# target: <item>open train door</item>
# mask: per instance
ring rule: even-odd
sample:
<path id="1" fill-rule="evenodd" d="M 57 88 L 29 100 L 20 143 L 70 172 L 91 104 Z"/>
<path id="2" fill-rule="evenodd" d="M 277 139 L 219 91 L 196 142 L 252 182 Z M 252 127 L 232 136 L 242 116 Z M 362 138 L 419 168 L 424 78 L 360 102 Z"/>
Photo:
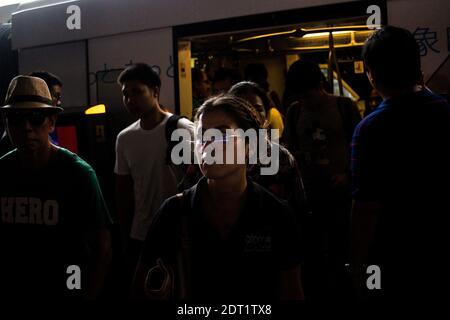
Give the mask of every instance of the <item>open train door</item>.
<path id="1" fill-rule="evenodd" d="M 201 68 L 211 75 L 218 66 L 229 66 L 242 72 L 247 64 L 256 62 L 264 64 L 269 72 L 268 80 L 270 87 L 278 96 L 282 96 L 284 91 L 284 77 L 291 63 L 298 59 L 305 59 L 328 65 L 325 75 L 334 94 L 349 96 L 359 103 L 360 109 L 364 108 L 364 100 L 370 96 L 371 87 L 365 76 L 363 64 L 361 60 L 361 49 L 366 39 L 378 25 L 369 24 L 368 2 L 351 2 L 277 12 L 265 14 L 199 23 L 174 27 L 174 42 L 177 52 L 176 96 L 181 113 L 189 117 L 193 111 L 191 67 Z M 380 24 L 386 24 L 386 1 L 376 1 L 372 4 L 381 8 Z"/>

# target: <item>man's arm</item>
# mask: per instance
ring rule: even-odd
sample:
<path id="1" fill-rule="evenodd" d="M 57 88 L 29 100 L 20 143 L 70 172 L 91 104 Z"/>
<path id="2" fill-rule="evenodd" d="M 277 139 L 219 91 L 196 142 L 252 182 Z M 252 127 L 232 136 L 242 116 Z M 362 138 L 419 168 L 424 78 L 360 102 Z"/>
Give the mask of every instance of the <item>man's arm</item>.
<path id="1" fill-rule="evenodd" d="M 138 263 L 135 274 L 133 279 L 130 296 L 132 300 L 144 300 L 146 299 L 145 290 L 144 285 L 145 287 L 145 279 L 147 275 L 147 273 L 150 267 L 145 265 L 142 260 L 142 258 L 140 258 Z"/>
<path id="2" fill-rule="evenodd" d="M 85 293 L 84 298 L 89 301 L 95 301 L 103 288 L 108 274 L 112 256 L 110 227 L 113 224 L 99 184 L 95 171 L 91 168 L 79 172 L 81 184 L 79 189 L 81 193 L 79 196 L 83 201 L 83 212 L 87 213 L 82 217 L 85 224 L 84 234 L 85 240 L 85 244 L 89 250 L 88 254 L 86 280 Z"/>
<path id="3" fill-rule="evenodd" d="M 180 207 L 169 207 L 169 200 L 166 200 L 155 214 L 154 219 L 148 231 L 133 279 L 130 295 L 132 300 L 165 300 L 169 297 L 148 297 L 146 293 L 146 282 L 148 273 L 151 268 L 158 266 L 161 273 L 156 278 L 156 284 L 152 280 L 147 285 L 152 284 L 162 289 L 163 283 L 168 283 L 172 284 L 174 280 L 164 265 L 164 261 L 167 262 L 167 256 L 171 256 L 176 250 L 173 242 L 178 243 L 176 239 L 179 234 L 177 231 L 176 222 L 170 213 L 179 211 Z M 171 286 L 169 286 L 159 292 L 167 291 Z"/>
<path id="4" fill-rule="evenodd" d="M 126 247 L 128 240 L 129 234 L 131 229 L 131 225 L 134 214 L 134 192 L 133 181 L 131 175 L 122 175 L 116 174 L 116 198 L 117 220 L 119 227 L 121 245 L 121 249 L 124 251 Z"/>
<path id="5" fill-rule="evenodd" d="M 90 262 L 91 264 L 89 278 L 89 283 L 86 295 L 87 301 L 93 301 L 97 298 L 101 291 L 104 285 L 112 259 L 111 238 L 110 230 L 106 227 L 102 227 L 100 230 L 94 230 L 95 234 L 91 235 L 91 239 L 94 239 L 92 244 L 93 256 Z"/>
<path id="6" fill-rule="evenodd" d="M 369 249 L 374 240 L 375 230 L 379 216 L 381 206 L 379 201 L 370 201 L 354 200 L 352 209 L 351 228 L 350 257 L 351 275 L 353 284 L 358 298 L 363 298 L 363 295 L 365 287 L 366 273 L 365 267 L 366 269 L 368 262 Z"/>

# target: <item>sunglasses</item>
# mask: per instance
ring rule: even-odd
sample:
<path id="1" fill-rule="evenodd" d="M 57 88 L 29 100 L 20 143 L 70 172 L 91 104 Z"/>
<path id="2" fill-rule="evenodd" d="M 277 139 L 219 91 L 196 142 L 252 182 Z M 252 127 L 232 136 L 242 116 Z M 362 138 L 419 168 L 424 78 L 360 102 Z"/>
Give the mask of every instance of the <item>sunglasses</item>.
<path id="1" fill-rule="evenodd" d="M 211 136 L 210 139 L 206 139 L 203 134 L 202 137 L 203 138 L 197 138 L 195 139 L 195 143 L 200 144 L 204 144 L 210 142 L 214 142 L 221 143 L 225 144 L 233 141 L 233 138 L 238 137 L 240 137 L 240 135 L 234 134 L 229 134 L 231 135 L 225 134 L 223 134 L 222 137 L 218 138 L 220 137 Z"/>
<path id="2" fill-rule="evenodd" d="M 42 125 L 45 121 L 45 120 L 49 115 L 49 113 L 40 111 L 29 111 L 25 112 L 21 111 L 11 111 L 6 113 L 6 115 L 5 115 L 9 125 L 16 126 L 18 126 L 25 123 L 27 120 L 29 124 L 35 127 L 38 127 Z"/>

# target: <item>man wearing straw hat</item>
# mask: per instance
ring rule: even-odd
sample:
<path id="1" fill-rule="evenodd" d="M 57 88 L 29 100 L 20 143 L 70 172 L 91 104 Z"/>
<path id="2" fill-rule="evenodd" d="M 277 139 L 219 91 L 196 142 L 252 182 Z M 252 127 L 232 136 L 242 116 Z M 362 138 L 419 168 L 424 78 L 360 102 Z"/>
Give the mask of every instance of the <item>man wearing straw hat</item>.
<path id="1" fill-rule="evenodd" d="M 49 72 L 45 71 L 35 71 L 31 73 L 30 72 L 29 76 L 37 77 L 43 79 L 46 83 L 49 89 L 52 99 L 52 105 L 55 106 L 61 107 L 62 103 L 61 99 L 62 87 L 63 85 L 61 79 L 57 76 Z M 15 148 L 12 144 L 5 130 L 0 140 L 0 157 L 7 153 Z M 56 130 L 50 134 L 52 144 L 58 145 L 57 141 Z"/>
<path id="2" fill-rule="evenodd" d="M 104 281 L 111 254 L 109 229 L 110 219 L 94 170 L 84 161 L 66 149 L 57 147 L 51 143 L 49 135 L 54 129 L 57 115 L 63 109 L 52 105 L 51 95 L 45 81 L 39 78 L 28 76 L 18 76 L 11 81 L 6 97 L 5 104 L 0 111 L 5 120 L 6 129 L 11 140 L 17 148 L 0 158 L 0 294 L 8 299 L 26 300 L 95 299 L 98 295 Z"/>

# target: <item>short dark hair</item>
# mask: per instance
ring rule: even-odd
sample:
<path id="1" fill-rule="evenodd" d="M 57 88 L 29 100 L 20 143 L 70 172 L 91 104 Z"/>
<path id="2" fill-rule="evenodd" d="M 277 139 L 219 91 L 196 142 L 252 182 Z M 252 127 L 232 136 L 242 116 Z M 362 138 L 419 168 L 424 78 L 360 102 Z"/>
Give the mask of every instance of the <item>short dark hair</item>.
<path id="1" fill-rule="evenodd" d="M 229 80 L 233 85 L 241 80 L 241 76 L 237 70 L 229 68 L 221 67 L 216 70 L 214 74 L 213 81 L 214 82 Z"/>
<path id="2" fill-rule="evenodd" d="M 57 76 L 49 72 L 45 71 L 34 71 L 29 74 L 29 76 L 37 77 L 45 81 L 48 87 L 50 88 L 53 86 L 57 85 L 61 87 L 63 86 L 61 79 Z"/>
<path id="3" fill-rule="evenodd" d="M 259 115 L 250 103 L 243 99 L 231 94 L 224 94 L 217 96 L 208 99 L 198 108 L 194 118 L 197 122 L 201 115 L 210 112 L 218 110 L 223 112 L 233 119 L 240 129 L 246 130 L 252 128 L 257 130 L 263 127 Z"/>
<path id="4" fill-rule="evenodd" d="M 131 65 L 121 72 L 118 77 L 117 81 L 121 86 L 126 82 L 135 80 L 141 82 L 151 88 L 161 87 L 161 80 L 158 74 L 152 67 L 145 63 L 137 63 Z"/>
<path id="5" fill-rule="evenodd" d="M 408 30 L 392 26 L 387 26 L 376 31 L 367 39 L 362 51 L 362 55 L 366 66 L 370 69 L 377 81 L 385 86 L 398 87 L 413 85 L 418 84 L 422 78 L 419 48 L 413 36 Z"/>
<path id="6" fill-rule="evenodd" d="M 268 76 L 268 72 L 267 69 L 263 63 L 250 63 L 245 67 L 244 72 L 244 76 L 245 80 L 252 81 L 256 83 L 266 92 L 269 90 L 269 85 L 267 81 Z"/>
<path id="7" fill-rule="evenodd" d="M 319 87 L 323 80 L 323 75 L 317 63 L 311 61 L 301 60 L 296 60 L 290 67 L 287 74 L 286 79 L 286 90 L 292 94 L 297 94 L 306 92 L 312 89 L 315 89 Z"/>
<path id="8" fill-rule="evenodd" d="M 257 83 L 249 81 L 242 81 L 232 86 L 228 92 L 228 93 L 245 99 L 245 96 L 250 95 L 256 95 L 262 100 L 264 108 L 267 114 L 270 109 L 270 102 L 267 96 L 263 90 Z"/>

